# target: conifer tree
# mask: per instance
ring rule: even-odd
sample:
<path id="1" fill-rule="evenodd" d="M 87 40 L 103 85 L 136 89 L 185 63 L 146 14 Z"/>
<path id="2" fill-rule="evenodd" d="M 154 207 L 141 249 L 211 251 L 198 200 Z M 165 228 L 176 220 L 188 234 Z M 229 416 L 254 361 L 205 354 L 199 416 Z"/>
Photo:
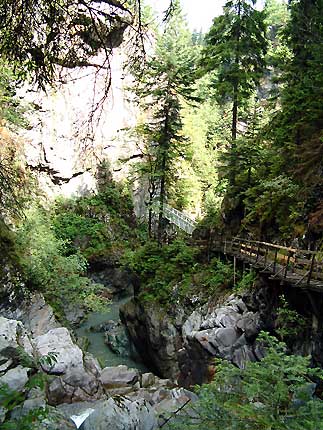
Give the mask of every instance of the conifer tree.
<path id="1" fill-rule="evenodd" d="M 235 183 L 235 169 L 236 145 L 239 108 L 250 96 L 259 82 L 265 66 L 264 59 L 267 46 L 265 35 L 266 29 L 263 13 L 255 9 L 256 0 L 229 0 L 224 7 L 224 14 L 214 19 L 212 27 L 206 37 L 206 44 L 202 56 L 202 65 L 205 71 L 214 72 L 214 86 L 216 90 L 218 99 L 222 103 L 230 101 L 232 105 L 231 130 L 231 153 L 232 159 L 230 168 L 231 172 L 230 177 L 231 183 Z"/>
<path id="2" fill-rule="evenodd" d="M 285 38 L 292 54 L 291 60 L 285 66 L 283 77 L 284 87 L 281 94 L 281 109 L 276 115 L 270 125 L 271 133 L 276 150 L 280 153 L 280 170 L 284 169 L 303 188 L 298 198 L 306 208 L 308 214 L 312 214 L 316 224 L 315 230 L 318 226 L 318 219 L 322 219 L 322 202 L 323 188 L 322 184 L 323 164 L 323 145 L 322 141 L 323 129 L 323 71 L 322 67 L 323 57 L 323 0 L 292 0 L 290 4 L 291 19 L 285 32 Z"/>
<path id="3" fill-rule="evenodd" d="M 182 123 L 180 111 L 184 100 L 194 100 L 192 86 L 194 79 L 195 57 L 191 41 L 191 35 L 183 19 L 178 0 L 173 5 L 173 14 L 166 26 L 163 34 L 157 38 L 155 52 L 152 57 L 148 59 L 145 69 L 135 71 L 135 75 L 140 79 L 137 89 L 137 94 L 143 102 L 142 107 L 146 115 L 145 125 L 140 126 L 140 132 L 146 142 L 145 159 L 150 164 L 146 169 L 150 186 L 149 216 L 150 232 L 152 219 L 151 212 L 151 206 L 154 199 L 158 198 L 158 217 L 157 238 L 161 245 L 164 227 L 163 222 L 163 212 L 167 197 L 169 187 L 175 176 L 174 168 L 175 160 L 179 157 L 184 156 L 185 150 L 185 139 L 182 134 Z"/>

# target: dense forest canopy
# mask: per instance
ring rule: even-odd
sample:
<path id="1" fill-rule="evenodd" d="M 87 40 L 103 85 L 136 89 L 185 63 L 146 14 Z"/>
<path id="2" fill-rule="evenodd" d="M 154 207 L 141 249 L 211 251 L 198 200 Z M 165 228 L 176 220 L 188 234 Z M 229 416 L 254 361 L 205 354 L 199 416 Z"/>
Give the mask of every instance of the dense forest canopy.
<path id="1" fill-rule="evenodd" d="M 151 119 L 151 124 L 142 124 L 141 138 L 158 143 L 161 152 L 149 155 L 150 182 L 151 200 L 160 195 L 160 211 L 167 200 L 181 209 L 199 207 L 197 214 L 208 210 L 218 212 L 219 228 L 234 234 L 245 231 L 255 237 L 289 240 L 305 235 L 306 239 L 319 241 L 322 212 L 321 191 L 321 124 L 322 120 L 321 99 L 321 2 L 267 0 L 261 11 L 254 0 L 238 0 L 225 2 L 222 14 L 214 19 L 212 27 L 204 38 L 196 33 L 190 36 L 180 22 L 178 1 L 171 1 L 165 17 L 168 22 L 156 37 L 156 53 L 145 52 L 145 40 L 152 14 L 140 0 L 131 2 L 101 1 L 1 2 L 1 22 L 2 101 L 1 112 L 7 127 L 22 119 L 20 103 L 16 100 L 14 86 L 27 79 L 33 80 L 43 89 L 59 80 L 60 67 L 93 66 L 107 71 L 106 88 L 110 86 L 109 60 L 115 46 L 120 45 L 125 28 L 132 28 L 131 43 L 136 56 L 132 58 L 130 69 L 137 81 L 135 87 L 143 109 L 157 108 Z M 189 193 L 184 177 L 184 168 L 193 170 L 194 185 Z M 165 97 L 165 107 L 151 100 L 144 102 L 145 95 L 154 93 L 160 102 Z M 2 166 L 3 182 L 9 173 L 5 163 L 9 153 L 4 151 Z M 98 52 L 104 52 L 103 62 L 97 65 L 93 59 Z M 202 159 L 198 160 L 195 146 L 199 140 L 204 149 L 198 151 Z M 172 174 L 167 158 L 171 160 L 179 174 Z M 178 138 L 186 143 L 179 152 L 176 148 Z M 203 125 L 198 132 L 196 125 L 200 115 Z M 201 115 L 209 108 L 213 115 Z M 212 169 L 202 158 L 213 162 Z M 167 184 L 166 176 L 176 180 Z M 162 233 L 160 218 L 159 237 Z"/>
<path id="2" fill-rule="evenodd" d="M 155 306 L 165 315 L 179 304 L 189 308 L 197 302 L 204 308 L 230 294 L 242 294 L 254 285 L 255 273 L 238 271 L 236 266 L 213 256 L 212 249 L 202 249 L 205 239 L 242 237 L 317 250 L 320 257 L 323 241 L 323 0 L 226 0 L 221 16 L 215 17 L 207 34 L 189 30 L 179 0 L 170 0 L 161 26 L 157 27 L 154 12 L 143 0 L 0 0 L 0 298 L 3 303 L 41 293 L 52 307 L 57 318 L 64 322 L 70 305 L 79 306 L 87 312 L 105 308 L 109 299 L 102 285 L 89 277 L 89 268 L 105 266 L 130 271 L 135 281 L 135 299 L 143 305 Z M 77 196 L 49 198 L 40 186 L 35 173 L 26 163 L 27 145 L 19 131 L 29 127 L 26 112 L 33 113 L 40 106 L 28 105 L 17 91 L 25 84 L 42 93 L 65 84 L 62 71 L 90 67 L 104 76 L 102 104 L 107 102 L 112 84 L 111 63 L 116 48 L 122 46 L 128 55 L 124 69 L 132 84 L 126 90 L 139 113 L 136 126 L 126 131 L 135 142 L 137 151 L 128 177 L 121 184 L 114 181 L 108 159 L 97 164 L 95 174 L 97 189 Z M 322 405 L 313 394 L 312 384 L 322 379 L 322 372 L 309 369 L 309 359 L 286 355 L 286 345 L 265 334 L 259 338 L 268 355 L 242 370 L 228 364 L 219 364 L 214 382 L 201 388 L 194 413 L 170 424 L 170 428 L 211 429 L 293 429 L 317 430 L 322 427 Z M 273 333 L 291 345 L 299 334 L 309 330 L 309 310 L 302 316 L 290 308 L 282 296 Z M 175 209 L 194 218 L 195 233 L 190 237 L 170 225 L 165 216 L 165 208 Z M 141 220 L 134 216 L 133 186 L 136 182 L 143 191 L 146 214 Z M 4 428 L 28 428 L 15 426 L 19 421 L 11 420 L 11 399 Z"/>
<path id="3" fill-rule="evenodd" d="M 8 126 L 17 120 L 18 116 L 9 113 L 21 109 L 14 99 L 14 86 L 27 79 L 36 81 L 41 88 L 54 84 L 59 77 L 60 66 L 70 67 L 91 65 L 107 72 L 106 87 L 110 87 L 109 60 L 115 46 L 120 45 L 125 28 L 133 28 L 130 42 L 133 46 L 132 70 L 142 91 L 153 91 L 146 85 L 155 85 L 158 96 L 168 88 L 178 94 L 178 119 L 184 122 L 184 132 L 194 136 L 194 140 L 182 133 L 181 138 L 194 145 L 197 141 L 195 126 L 199 113 L 211 106 L 212 116 L 202 118 L 205 134 L 201 137 L 206 159 L 213 158 L 213 175 L 203 161 L 207 174 L 203 176 L 200 161 L 194 168 L 194 176 L 197 186 L 193 186 L 193 193 L 180 204 L 179 209 L 198 205 L 206 209 L 210 200 L 209 187 L 213 189 L 213 202 L 217 202 L 219 217 L 234 235 L 241 229 L 258 238 L 279 236 L 288 240 L 304 235 L 319 241 L 322 206 L 321 197 L 321 75 L 321 1 L 292 1 L 288 3 L 272 0 L 266 1 L 263 10 L 258 10 L 256 1 L 244 0 L 228 1 L 205 37 L 184 35 L 177 11 L 180 6 L 176 1 L 170 2 L 165 19 L 171 18 L 175 24 L 168 23 L 157 38 L 159 47 L 153 57 L 145 52 L 145 37 L 152 15 L 141 1 L 126 2 L 106 1 L 66 1 L 59 2 L 0 2 L 1 23 L 2 101 L 1 112 Z M 154 177 L 161 176 L 161 184 L 152 185 L 156 190 L 162 187 L 161 195 L 176 205 L 180 200 L 172 190 L 179 189 L 185 193 L 186 185 L 182 174 L 177 177 L 177 186 L 169 184 L 166 192 L 163 176 L 170 167 L 157 155 Z M 163 68 L 170 74 L 167 61 L 177 61 L 176 73 L 168 78 L 178 80 L 168 87 L 158 76 L 164 75 Z M 197 156 L 188 145 L 180 159 L 191 159 L 189 170 Z M 156 141 L 156 131 L 148 130 L 146 125 L 146 139 Z M 104 52 L 103 62 L 97 65 L 93 59 L 99 51 Z M 170 133 L 164 143 L 172 150 L 177 146 L 170 143 L 173 138 Z M 162 42 L 168 51 L 168 59 L 162 51 Z M 160 105 L 159 117 L 167 115 Z M 145 63 L 145 74 L 135 72 L 141 69 Z M 178 27 L 172 35 L 171 25 Z M 191 124 L 190 129 L 185 128 L 188 120 Z M 176 169 L 181 170 L 180 165 L 175 161 Z M 190 56 L 185 64 L 184 55 Z M 185 69 L 190 70 L 190 78 Z"/>

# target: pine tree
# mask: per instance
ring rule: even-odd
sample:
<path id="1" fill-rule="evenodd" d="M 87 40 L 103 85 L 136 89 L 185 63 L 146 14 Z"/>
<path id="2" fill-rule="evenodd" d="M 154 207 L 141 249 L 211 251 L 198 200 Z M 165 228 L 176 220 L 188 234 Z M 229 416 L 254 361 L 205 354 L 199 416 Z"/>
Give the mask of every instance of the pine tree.
<path id="1" fill-rule="evenodd" d="M 195 58 L 192 47 L 191 36 L 182 17 L 179 2 L 174 2 L 173 15 L 167 24 L 163 34 L 157 40 L 154 55 L 147 61 L 145 70 L 135 71 L 139 80 L 137 95 L 143 100 L 142 107 L 146 115 L 146 123 L 140 127 L 140 132 L 146 142 L 145 159 L 148 163 L 146 170 L 148 177 L 150 193 L 149 210 L 149 229 L 151 233 L 152 213 L 151 207 L 154 199 L 158 198 L 158 217 L 157 238 L 161 245 L 164 230 L 163 215 L 164 206 L 166 202 L 169 188 L 175 177 L 175 160 L 179 157 L 184 156 L 185 150 L 185 139 L 182 134 L 181 108 L 183 100 L 194 100 L 192 86 L 194 80 Z"/>
<path id="2" fill-rule="evenodd" d="M 267 44 L 265 36 L 266 29 L 263 13 L 255 9 L 256 0 L 232 0 L 225 3 L 224 14 L 214 19 L 212 27 L 206 37 L 206 45 L 203 51 L 202 60 L 202 65 L 205 71 L 214 71 L 214 84 L 218 98 L 222 103 L 230 101 L 232 105 L 231 130 L 231 153 L 232 157 L 231 166 L 230 182 L 234 184 L 235 180 L 235 151 L 235 143 L 238 133 L 237 129 L 239 109 L 250 96 L 259 82 L 265 66 L 264 60 Z"/>
<path id="3" fill-rule="evenodd" d="M 301 0 L 290 2 L 291 19 L 287 27 L 285 34 L 286 41 L 292 53 L 292 59 L 286 64 L 283 76 L 284 87 L 281 96 L 281 109 L 270 124 L 271 134 L 275 146 L 281 155 L 280 169 L 283 169 L 301 185 L 302 191 L 298 198 L 306 204 L 307 212 L 316 211 L 315 206 L 321 212 L 320 206 L 323 199 L 323 186 L 322 182 L 323 168 L 323 145 L 322 141 L 323 129 L 323 71 L 322 67 L 323 57 L 323 0 Z"/>

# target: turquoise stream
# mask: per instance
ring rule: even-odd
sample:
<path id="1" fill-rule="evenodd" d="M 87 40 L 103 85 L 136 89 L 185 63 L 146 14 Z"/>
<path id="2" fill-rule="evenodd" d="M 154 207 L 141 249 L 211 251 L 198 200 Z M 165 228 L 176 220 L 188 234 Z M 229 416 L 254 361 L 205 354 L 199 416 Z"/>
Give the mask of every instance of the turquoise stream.
<path id="1" fill-rule="evenodd" d="M 110 320 L 119 321 L 119 308 L 125 303 L 130 300 L 130 296 L 125 298 L 116 299 L 108 306 L 107 311 L 103 313 L 94 312 L 89 314 L 87 320 L 83 322 L 79 328 L 75 330 L 77 337 L 86 337 L 89 341 L 89 346 L 88 351 L 94 355 L 100 362 L 101 366 L 106 367 L 117 366 L 122 364 L 132 368 L 136 368 L 143 372 L 148 372 L 147 368 L 141 363 L 135 361 L 131 358 L 126 356 L 118 355 L 111 351 L 109 347 L 104 342 L 104 332 L 95 332 L 88 330 L 92 326 L 96 326 Z"/>

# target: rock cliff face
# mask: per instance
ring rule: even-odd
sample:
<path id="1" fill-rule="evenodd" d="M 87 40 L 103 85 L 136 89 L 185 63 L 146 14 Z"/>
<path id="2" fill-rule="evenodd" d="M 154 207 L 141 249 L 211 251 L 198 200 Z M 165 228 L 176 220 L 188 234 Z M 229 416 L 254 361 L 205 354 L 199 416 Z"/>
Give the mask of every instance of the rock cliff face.
<path id="1" fill-rule="evenodd" d="M 132 339 L 148 366 L 152 366 L 161 376 L 176 379 L 181 385 L 188 386 L 193 384 L 207 382 L 212 376 L 215 357 L 228 359 L 238 366 L 243 368 L 247 360 L 256 360 L 262 358 L 262 351 L 255 341 L 257 334 L 262 330 L 271 328 L 273 323 L 271 313 L 273 305 L 273 298 L 266 286 L 259 284 L 254 292 L 247 295 L 232 295 L 220 304 L 216 305 L 207 304 L 188 313 L 183 307 L 176 306 L 170 313 L 151 304 L 142 304 L 134 300 L 122 308 L 122 320 L 126 324 Z"/>
<path id="2" fill-rule="evenodd" d="M 101 369 L 100 365 L 92 355 L 81 350 L 68 330 L 56 321 L 51 308 L 46 303 L 40 293 L 20 302 L 18 307 L 7 308 L 3 306 L 0 311 L 0 391 L 5 383 L 10 389 L 21 392 L 23 401 L 12 411 L 0 407 L 0 427 L 6 418 L 18 418 L 37 408 L 47 407 L 46 424 L 42 422 L 40 426 L 35 425 L 35 429 L 67 430 L 76 428 L 74 424 L 85 430 L 114 429 L 131 429 L 154 430 L 161 427 L 173 413 L 188 403 L 197 399 L 196 395 L 182 388 L 174 387 L 174 383 L 167 379 L 162 380 L 151 373 L 141 373 L 136 369 L 130 369 L 123 365 Z M 29 386 L 28 381 L 36 372 L 47 375 L 46 390 Z M 54 353 L 56 358 L 49 359 Z"/>
<path id="3" fill-rule="evenodd" d="M 106 72 L 104 68 L 100 71 L 93 67 L 66 69 L 61 70 L 61 84 L 54 89 L 49 89 L 47 94 L 30 89 L 24 89 L 23 97 L 34 108 L 29 115 L 30 128 L 22 134 L 26 149 L 27 162 L 31 169 L 37 171 L 42 189 L 50 195 L 62 194 L 66 196 L 83 193 L 96 188 L 95 171 L 98 164 L 105 160 L 108 164 L 115 180 L 126 179 L 130 167 L 140 156 L 136 143 L 127 131 L 136 125 L 139 112 L 127 87 L 131 87 L 131 77 L 123 72 L 123 66 L 127 61 L 126 42 L 113 50 L 111 58 L 111 90 L 106 94 Z M 134 188 L 137 214 L 141 214 L 142 197 L 135 183 Z M 93 59 L 93 63 L 100 64 L 104 61 L 100 55 Z"/>

